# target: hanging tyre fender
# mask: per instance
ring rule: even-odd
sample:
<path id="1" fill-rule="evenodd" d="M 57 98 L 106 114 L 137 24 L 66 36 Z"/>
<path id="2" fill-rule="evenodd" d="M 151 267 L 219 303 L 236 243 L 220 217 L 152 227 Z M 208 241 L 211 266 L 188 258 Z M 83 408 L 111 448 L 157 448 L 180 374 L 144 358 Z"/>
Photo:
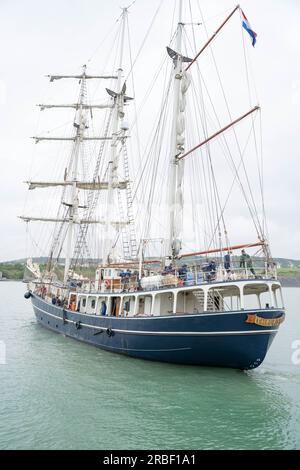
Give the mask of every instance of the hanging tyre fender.
<path id="1" fill-rule="evenodd" d="M 29 299 L 32 295 L 31 291 L 27 291 L 24 295 L 25 299 Z"/>
<path id="2" fill-rule="evenodd" d="M 78 320 L 75 324 L 75 326 L 77 330 L 81 328 L 81 322 L 79 321 Z"/>
<path id="3" fill-rule="evenodd" d="M 114 334 L 113 330 L 111 328 L 107 328 L 106 332 L 109 337 L 112 337 Z"/>

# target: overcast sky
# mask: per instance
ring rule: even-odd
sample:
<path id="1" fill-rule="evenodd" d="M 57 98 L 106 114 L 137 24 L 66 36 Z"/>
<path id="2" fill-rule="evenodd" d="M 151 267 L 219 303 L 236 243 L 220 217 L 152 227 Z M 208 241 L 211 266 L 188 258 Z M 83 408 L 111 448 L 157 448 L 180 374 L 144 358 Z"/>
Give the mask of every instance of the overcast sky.
<path id="1" fill-rule="evenodd" d="M 45 74 L 73 72 L 89 60 L 93 70 L 101 72 L 101 63 L 99 47 L 120 13 L 120 7 L 131 3 L 123 0 L 54 0 L 50 1 L 36 0 L 0 0 L 0 16 L 1 20 L 0 37 L 1 50 L 0 103 L 1 108 L 0 121 L 0 179 L 1 185 L 0 216 L 0 260 L 16 259 L 26 256 L 25 225 L 16 218 L 23 210 L 26 190 L 22 182 L 28 178 L 34 144 L 29 137 L 35 134 L 38 112 L 35 105 L 45 97 L 46 83 Z M 256 84 L 263 112 L 266 204 L 273 256 L 300 259 L 300 140 L 299 136 L 300 92 L 300 36 L 299 32 L 300 10 L 300 0 L 242 0 L 241 5 L 258 35 L 257 45 L 251 53 L 252 64 L 255 70 Z M 130 13 L 132 29 L 133 49 L 137 51 L 160 0 L 137 0 Z M 173 10 L 174 0 L 164 0 L 157 24 L 157 32 L 152 48 L 158 47 L 161 31 L 162 49 L 170 30 L 170 14 Z M 231 0 L 202 0 L 203 12 L 209 18 L 215 15 L 219 17 L 235 6 Z M 138 66 L 149 67 L 148 58 L 140 57 Z"/>

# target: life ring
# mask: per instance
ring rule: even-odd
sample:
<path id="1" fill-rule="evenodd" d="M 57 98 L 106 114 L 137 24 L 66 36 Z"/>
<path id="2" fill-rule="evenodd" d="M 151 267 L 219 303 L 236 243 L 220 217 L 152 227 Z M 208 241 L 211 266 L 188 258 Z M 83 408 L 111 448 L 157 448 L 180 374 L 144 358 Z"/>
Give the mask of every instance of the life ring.
<path id="1" fill-rule="evenodd" d="M 111 281 L 109 280 L 105 280 L 104 284 L 105 282 L 105 286 L 108 290 L 111 286 Z"/>

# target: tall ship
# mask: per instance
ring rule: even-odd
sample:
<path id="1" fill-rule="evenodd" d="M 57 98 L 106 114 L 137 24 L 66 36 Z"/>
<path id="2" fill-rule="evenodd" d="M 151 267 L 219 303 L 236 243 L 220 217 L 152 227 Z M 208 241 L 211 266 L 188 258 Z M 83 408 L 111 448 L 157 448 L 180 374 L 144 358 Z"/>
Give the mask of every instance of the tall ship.
<path id="1" fill-rule="evenodd" d="M 61 87 L 58 94 L 65 98 L 78 85 L 76 97 L 61 104 L 45 103 L 39 105 L 44 116 L 53 109 L 61 113 L 52 132 L 34 137 L 39 149 L 39 164 L 33 166 L 33 176 L 26 182 L 38 213 L 24 213 L 29 251 L 24 281 L 29 285 L 25 297 L 30 300 L 38 323 L 50 330 L 106 350 L 137 358 L 171 363 L 251 369 L 261 365 L 285 315 L 282 291 L 270 250 L 265 213 L 260 107 L 253 102 L 249 60 L 257 36 L 239 5 L 224 15 L 211 35 L 200 8 L 195 11 L 188 0 L 177 0 L 173 15 L 173 26 L 168 45 L 162 43 L 159 53 L 147 47 L 147 41 L 157 45 L 157 37 L 151 40 L 151 29 L 162 10 L 157 8 L 136 55 L 132 54 L 128 11 L 135 5 L 124 8 L 114 27 L 114 40 L 100 73 L 93 73 L 86 64 L 76 73 L 49 76 L 52 87 Z M 242 51 L 237 74 L 233 71 L 236 60 L 226 47 L 227 40 Z M 149 86 L 137 108 L 137 93 L 149 80 Z M 139 69 L 138 86 L 132 77 L 139 60 L 144 65 Z M 219 68 L 218 59 L 225 68 L 226 78 Z M 67 119 L 67 125 L 60 125 L 60 120 Z"/>

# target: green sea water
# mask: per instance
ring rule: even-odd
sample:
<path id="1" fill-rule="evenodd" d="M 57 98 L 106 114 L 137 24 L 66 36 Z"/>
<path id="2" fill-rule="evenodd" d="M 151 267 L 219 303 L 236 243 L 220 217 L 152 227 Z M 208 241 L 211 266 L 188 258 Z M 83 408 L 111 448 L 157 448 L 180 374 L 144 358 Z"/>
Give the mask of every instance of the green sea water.
<path id="1" fill-rule="evenodd" d="M 251 372 L 244 372 L 226 369 L 180 366 L 138 360 L 103 351 L 46 330 L 37 324 L 30 303 L 23 298 L 25 287 L 22 283 L 0 282 L 0 449 L 159 449 L 300 449 L 300 355 L 296 348 L 300 349 L 300 289 L 284 289 L 287 311 L 287 319 L 273 343 L 265 361 L 261 367 Z"/>

